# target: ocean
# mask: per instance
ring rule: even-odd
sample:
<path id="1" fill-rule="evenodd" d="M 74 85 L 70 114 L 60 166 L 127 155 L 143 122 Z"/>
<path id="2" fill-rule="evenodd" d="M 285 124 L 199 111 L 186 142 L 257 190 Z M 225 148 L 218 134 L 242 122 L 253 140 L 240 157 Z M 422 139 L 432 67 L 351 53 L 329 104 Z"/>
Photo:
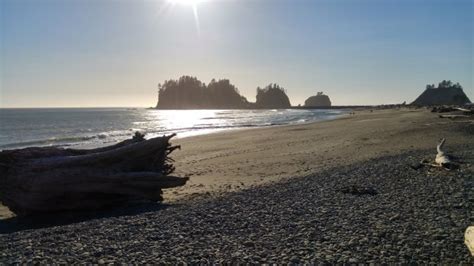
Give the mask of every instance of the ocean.
<path id="1" fill-rule="evenodd" d="M 0 150 L 37 146 L 58 146 L 74 148 L 93 148 L 112 144 L 131 137 L 137 131 L 145 133 L 147 138 L 176 133 L 178 138 L 211 133 L 226 130 L 306 123 L 333 119 L 345 113 L 345 110 L 310 110 L 294 109 L 272 110 L 161 110 L 134 108 L 51 108 L 49 109 L 0 109 Z"/>

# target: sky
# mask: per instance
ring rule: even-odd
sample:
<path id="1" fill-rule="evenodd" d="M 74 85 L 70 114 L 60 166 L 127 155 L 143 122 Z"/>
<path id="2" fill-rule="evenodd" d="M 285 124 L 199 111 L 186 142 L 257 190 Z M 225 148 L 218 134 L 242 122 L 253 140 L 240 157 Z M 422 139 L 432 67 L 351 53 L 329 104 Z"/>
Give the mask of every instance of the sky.
<path id="1" fill-rule="evenodd" d="M 201 0 L 194 5 L 180 0 L 0 0 L 0 107 L 147 107 L 156 105 L 157 84 L 169 79 L 176 79 L 183 75 L 191 75 L 207 83 L 213 78 L 228 78 L 249 101 L 255 101 L 256 89 L 274 82 L 285 88 L 292 104 L 303 104 L 305 99 L 321 91 L 329 95 L 334 105 L 355 105 L 412 102 L 424 89 L 426 84 L 437 83 L 444 79 L 459 82 L 470 99 L 474 100 L 473 0 L 212 0 Z"/>

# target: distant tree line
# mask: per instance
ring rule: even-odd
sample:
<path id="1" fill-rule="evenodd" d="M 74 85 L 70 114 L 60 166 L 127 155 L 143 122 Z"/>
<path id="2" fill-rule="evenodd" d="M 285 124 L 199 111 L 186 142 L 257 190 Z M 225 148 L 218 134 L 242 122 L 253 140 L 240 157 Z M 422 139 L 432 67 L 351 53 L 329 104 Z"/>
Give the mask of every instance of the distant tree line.
<path id="1" fill-rule="evenodd" d="M 196 78 L 191 76 L 183 76 L 176 80 L 171 79 L 164 81 L 164 83 L 158 85 L 158 102 L 156 108 L 161 109 L 235 109 L 258 108 L 287 108 L 292 107 L 284 89 L 277 84 L 270 84 L 264 88 L 257 87 L 257 99 L 256 103 L 248 102 L 246 98 L 240 94 L 239 90 L 227 79 L 222 79 L 218 80 L 212 79 L 210 83 L 207 85 Z"/>
<path id="2" fill-rule="evenodd" d="M 438 82 L 438 87 L 436 88 L 434 84 L 428 84 L 426 85 L 426 89 L 456 89 L 456 90 L 463 89 L 461 85 L 457 82 L 458 83 L 454 83 L 450 80 L 444 80 L 439 83 Z"/>

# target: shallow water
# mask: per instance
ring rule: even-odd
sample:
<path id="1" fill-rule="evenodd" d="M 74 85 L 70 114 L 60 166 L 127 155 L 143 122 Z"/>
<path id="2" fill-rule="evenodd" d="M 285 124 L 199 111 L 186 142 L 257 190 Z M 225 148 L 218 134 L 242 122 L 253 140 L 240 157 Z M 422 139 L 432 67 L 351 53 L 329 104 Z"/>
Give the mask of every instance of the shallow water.
<path id="1" fill-rule="evenodd" d="M 346 112 L 341 110 L 299 110 L 293 109 L 275 110 L 162 110 L 123 108 L 74 108 L 56 109 L 0 109 L 0 149 L 8 149 L 32 146 L 66 146 L 86 148 L 102 146 L 126 139 L 133 135 L 136 130 L 145 133 L 147 138 L 153 137 L 165 134 L 177 133 L 179 137 L 186 137 L 194 135 L 206 134 L 224 130 L 294 124 L 334 119 Z"/>

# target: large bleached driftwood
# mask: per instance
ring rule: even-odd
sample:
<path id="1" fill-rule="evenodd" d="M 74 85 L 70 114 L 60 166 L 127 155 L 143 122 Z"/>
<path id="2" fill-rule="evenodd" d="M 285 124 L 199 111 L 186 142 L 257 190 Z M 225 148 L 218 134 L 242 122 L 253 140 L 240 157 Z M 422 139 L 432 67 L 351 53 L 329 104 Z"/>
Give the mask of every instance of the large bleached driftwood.
<path id="1" fill-rule="evenodd" d="M 443 150 L 443 147 L 446 140 L 444 137 L 437 146 L 437 154 L 435 158 L 435 163 L 440 166 L 446 166 L 452 163 L 449 157 L 447 156 Z"/>
<path id="2" fill-rule="evenodd" d="M 424 166 L 423 165 L 432 167 L 443 168 L 447 170 L 450 170 L 458 168 L 458 163 L 453 162 L 453 161 L 450 156 L 449 156 L 443 151 L 443 147 L 445 143 L 446 139 L 444 137 L 437 146 L 437 154 L 436 154 L 434 163 L 424 160 L 420 163 L 420 166 Z M 416 166 L 412 166 L 413 169 L 418 169 L 421 167 Z"/>
<path id="3" fill-rule="evenodd" d="M 474 226 L 469 226 L 466 230 L 464 235 L 465 239 L 464 241 L 472 256 L 474 257 Z"/>
<path id="4" fill-rule="evenodd" d="M 18 215 L 23 215 L 40 212 L 86 209 L 95 209 L 134 200 L 141 200 L 162 201 L 161 189 L 175 187 L 184 185 L 189 178 L 169 176 L 175 170 L 168 155 L 179 146 L 171 146 L 169 140 L 175 135 L 170 135 L 146 140 L 139 136 L 108 147 L 88 150 L 66 149 L 54 147 L 38 147 L 15 150 L 0 151 L 0 201 Z"/>
<path id="5" fill-rule="evenodd" d="M 448 118 L 452 119 L 463 118 L 468 118 L 471 116 L 465 115 L 439 115 L 439 118 Z"/>
<path id="6" fill-rule="evenodd" d="M 439 168 L 449 170 L 457 169 L 459 166 L 460 160 L 459 162 L 458 158 L 454 158 L 446 154 L 443 149 L 446 140 L 444 137 L 437 146 L 437 154 L 436 154 L 434 163 L 429 161 L 429 160 L 424 159 L 419 163 L 415 165 L 411 165 L 410 167 L 415 170 L 417 170 L 425 166 Z"/>

